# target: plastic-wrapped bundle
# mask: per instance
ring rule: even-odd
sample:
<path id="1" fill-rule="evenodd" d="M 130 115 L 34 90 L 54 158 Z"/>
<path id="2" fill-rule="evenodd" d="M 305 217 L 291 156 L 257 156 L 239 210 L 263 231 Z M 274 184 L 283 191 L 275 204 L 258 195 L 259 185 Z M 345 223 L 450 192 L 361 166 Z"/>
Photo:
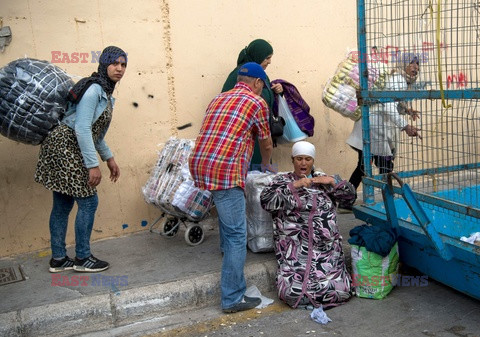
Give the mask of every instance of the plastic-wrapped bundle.
<path id="1" fill-rule="evenodd" d="M 188 166 L 188 159 L 194 146 L 194 141 L 186 139 L 179 139 L 172 137 L 167 142 L 161 152 L 149 179 L 142 190 L 146 202 L 157 206 L 165 212 L 179 218 L 186 218 L 192 221 L 199 221 L 208 215 L 213 203 L 213 199 L 210 192 L 196 188 L 191 177 Z"/>
<path id="2" fill-rule="evenodd" d="M 348 58 L 340 63 L 333 77 L 327 83 L 323 92 L 322 101 L 326 106 L 355 121 L 359 120 L 361 116 L 361 109 L 357 103 L 356 90 L 360 89 L 359 80 L 359 67 L 358 60 L 355 61 L 354 54 L 349 54 Z M 369 75 L 368 80 L 368 84 L 369 88 L 375 87 L 380 88 L 384 86 L 388 75 L 388 71 L 383 63 L 368 63 L 367 66 Z"/>
<path id="3" fill-rule="evenodd" d="M 47 61 L 25 58 L 13 61 L 0 69 L 0 133 L 10 139 L 28 144 L 37 145 L 41 143 L 48 133 L 58 122 L 65 110 L 67 93 L 74 83 L 68 74 L 56 66 Z"/>
<path id="4" fill-rule="evenodd" d="M 271 214 L 264 210 L 261 206 L 260 199 L 260 195 L 264 187 L 268 186 L 276 174 L 259 173 L 254 171 L 248 173 L 247 177 L 245 190 L 246 198 L 247 235 L 247 244 L 249 249 L 254 253 L 261 252 L 268 252 L 273 251 L 274 247 L 273 232 L 273 222 Z"/>
<path id="5" fill-rule="evenodd" d="M 188 218 L 200 220 L 204 218 L 209 211 L 212 203 L 212 199 L 211 194 L 209 191 L 202 190 L 194 186 L 194 182 L 188 179 L 181 183 L 174 195 L 172 202 L 172 206 L 176 207 L 186 214 Z"/>

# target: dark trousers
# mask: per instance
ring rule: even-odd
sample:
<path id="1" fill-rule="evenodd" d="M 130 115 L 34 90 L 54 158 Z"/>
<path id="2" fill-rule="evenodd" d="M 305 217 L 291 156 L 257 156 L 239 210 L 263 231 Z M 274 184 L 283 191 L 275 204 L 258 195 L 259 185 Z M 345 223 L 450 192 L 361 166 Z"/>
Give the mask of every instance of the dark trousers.
<path id="1" fill-rule="evenodd" d="M 357 189 L 361 182 L 362 178 L 365 174 L 364 170 L 363 157 L 363 153 L 362 151 L 352 147 L 356 151 L 358 155 L 358 159 L 357 166 L 351 176 L 349 182 Z M 373 158 L 374 163 L 379 169 L 380 174 L 385 174 L 393 171 L 394 165 L 394 156 L 380 156 L 374 155 Z"/>

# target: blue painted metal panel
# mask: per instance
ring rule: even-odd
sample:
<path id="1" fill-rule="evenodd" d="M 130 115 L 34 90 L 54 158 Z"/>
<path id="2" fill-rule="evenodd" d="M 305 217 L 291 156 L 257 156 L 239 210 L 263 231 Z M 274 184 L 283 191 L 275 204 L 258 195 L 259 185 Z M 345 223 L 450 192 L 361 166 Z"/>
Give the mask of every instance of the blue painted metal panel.
<path id="1" fill-rule="evenodd" d="M 371 154 L 370 147 L 370 134 L 369 111 L 369 105 L 362 103 L 362 94 L 358 98 L 358 103 L 360 107 L 361 105 L 362 117 L 363 150 L 364 170 L 366 175 L 372 177 L 372 167 L 369 159 Z M 358 49 L 360 55 L 367 55 L 366 31 L 365 10 L 365 0 L 357 0 L 357 33 L 358 39 L 357 43 Z M 360 57 L 359 68 L 360 91 L 368 88 L 368 71 L 365 57 Z M 373 202 L 373 188 L 369 186 L 365 186 L 365 189 L 363 195 L 365 202 L 369 203 Z"/>
<path id="2" fill-rule="evenodd" d="M 425 233 L 435 248 L 437 253 L 445 260 L 452 260 L 452 254 L 449 248 L 445 246 L 436 229 L 432 223 L 431 220 L 415 197 L 413 193 L 407 184 L 401 186 L 403 198 Z M 393 208 L 389 211 L 395 211 Z"/>
<path id="3" fill-rule="evenodd" d="M 382 30 L 373 31 L 371 36 L 366 28 L 374 30 L 372 16 L 379 15 L 377 28 L 388 19 L 381 16 L 393 13 L 388 6 L 395 7 L 400 14 L 408 11 L 409 2 L 391 2 L 383 3 L 373 2 L 366 9 L 366 0 L 357 0 L 357 24 L 360 82 L 360 89 L 357 93 L 358 103 L 362 110 L 363 146 L 365 171 L 366 175 L 363 180 L 363 196 L 364 204 L 354 207 L 355 216 L 373 225 L 395 228 L 399 235 L 400 258 L 404 263 L 417 269 L 433 278 L 480 300 L 480 247 L 460 240 L 460 236 L 468 236 L 473 233 L 480 232 L 480 200 L 476 200 L 480 187 L 475 181 L 470 181 L 471 185 L 428 194 L 412 191 L 408 185 L 393 186 L 381 176 L 372 176 L 369 105 L 397 101 L 428 100 L 443 100 L 443 108 L 447 107 L 445 100 L 480 100 L 480 95 L 478 81 L 461 90 L 443 90 L 441 41 L 439 32 L 448 29 L 441 26 L 442 6 L 447 6 L 450 2 L 444 1 L 428 7 L 430 14 L 437 14 L 437 48 L 434 52 L 438 58 L 435 66 L 441 90 L 424 90 L 418 87 L 414 90 L 393 91 L 368 89 L 367 48 L 376 46 L 377 39 L 381 43 L 391 43 Z M 445 160 L 440 167 L 420 166 L 398 174 L 398 178 L 429 176 L 467 170 L 479 170 L 480 162 L 473 163 L 469 160 L 459 160 L 451 161 Z M 407 24 L 402 27 L 391 27 L 405 31 L 388 31 L 390 38 L 403 34 L 413 38 L 414 33 L 408 30 L 411 26 Z M 382 192 L 383 202 L 375 201 L 374 192 L 378 187 Z M 465 41 L 461 40 L 462 53 L 458 57 L 467 57 Z M 459 9 L 453 4 L 449 7 L 452 12 L 460 13 Z M 477 51 L 478 39 L 468 46 Z M 472 136 L 470 140 L 470 144 L 478 144 L 478 139 Z M 467 25 L 465 32 L 476 29 Z M 404 51 L 409 52 L 411 46 L 406 45 Z M 474 60 L 478 59 L 478 53 L 473 52 Z M 461 150 L 461 140 L 457 137 L 458 145 Z M 449 53 L 449 58 L 444 60 L 451 62 L 452 57 Z M 382 9 L 372 11 L 370 7 Z M 463 117 L 458 113 L 458 121 Z M 470 158 L 477 156 L 476 151 Z M 454 41 L 450 41 L 452 49 Z M 389 10 L 383 11 L 384 7 Z"/>
<path id="4" fill-rule="evenodd" d="M 476 169 L 480 168 L 480 163 L 472 163 L 468 164 L 456 165 L 445 166 L 433 168 L 418 170 L 413 170 L 402 172 L 397 173 L 400 178 L 412 177 L 424 175 L 431 175 L 443 173 L 459 171 L 472 169 Z"/>
<path id="5" fill-rule="evenodd" d="M 438 232 L 438 240 L 450 251 L 451 259 L 446 261 L 438 252 L 431 240 L 427 236 L 403 198 L 394 198 L 395 210 L 399 214 L 398 227 L 400 254 L 400 260 L 407 265 L 415 268 L 438 281 L 450 286 L 473 297 L 480 299 L 480 246 L 473 245 L 460 240 L 460 236 L 468 236 L 471 232 L 480 231 L 480 224 L 471 222 L 468 218 L 455 218 L 441 209 L 425 209 L 425 215 L 435 220 L 431 223 Z M 355 217 L 373 225 L 388 227 L 392 225 L 387 216 L 386 206 L 382 201 L 371 205 L 354 206 Z"/>
<path id="6" fill-rule="evenodd" d="M 422 243 L 411 241 L 406 237 L 400 238 L 399 245 L 399 253 L 404 263 L 421 271 L 430 277 L 462 292 L 474 298 L 480 299 L 480 266 L 472 263 L 474 261 L 465 261 L 457 259 L 446 261 L 436 254 L 428 249 L 423 248 Z"/>
<path id="7" fill-rule="evenodd" d="M 426 90 L 404 91 L 377 91 L 361 90 L 361 96 L 364 104 L 373 105 L 373 104 L 397 101 L 403 101 L 417 99 L 441 99 L 442 93 L 437 90 Z M 444 98 L 447 99 L 480 99 L 480 89 L 470 89 L 468 90 L 448 90 L 443 92 Z"/>
<path id="8" fill-rule="evenodd" d="M 455 212 L 459 214 L 471 217 L 471 221 L 478 223 L 480 218 L 480 200 L 475 199 L 477 193 L 480 189 L 480 185 L 475 185 L 471 187 L 466 187 L 461 190 L 448 190 L 442 191 L 432 194 L 416 193 L 414 192 L 415 197 L 418 201 L 441 208 Z M 383 188 L 385 182 L 375 179 L 364 177 L 363 179 L 363 183 L 377 188 Z M 401 195 L 401 190 L 398 186 L 393 186 L 393 192 Z"/>

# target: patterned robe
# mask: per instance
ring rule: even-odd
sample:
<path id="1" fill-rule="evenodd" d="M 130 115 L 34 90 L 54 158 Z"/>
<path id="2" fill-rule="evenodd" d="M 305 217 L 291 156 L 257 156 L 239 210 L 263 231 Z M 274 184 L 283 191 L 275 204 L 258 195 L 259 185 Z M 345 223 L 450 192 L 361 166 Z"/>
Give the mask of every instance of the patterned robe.
<path id="1" fill-rule="evenodd" d="M 341 181 L 334 187 L 323 185 L 314 185 L 309 188 L 296 189 L 293 185 L 293 181 L 299 178 L 293 173 L 278 174 L 269 186 L 264 189 L 260 196 L 262 207 L 273 215 L 274 223 L 274 247 L 278 265 L 276 282 L 279 298 L 294 308 L 298 306 L 310 303 L 315 307 L 322 305 L 326 308 L 339 305 L 351 297 L 351 278 L 347 271 L 341 243 L 342 239 L 336 221 L 336 201 L 343 200 L 350 201 L 355 199 L 355 188 L 346 181 Z M 315 172 L 312 176 L 326 175 L 320 172 Z"/>

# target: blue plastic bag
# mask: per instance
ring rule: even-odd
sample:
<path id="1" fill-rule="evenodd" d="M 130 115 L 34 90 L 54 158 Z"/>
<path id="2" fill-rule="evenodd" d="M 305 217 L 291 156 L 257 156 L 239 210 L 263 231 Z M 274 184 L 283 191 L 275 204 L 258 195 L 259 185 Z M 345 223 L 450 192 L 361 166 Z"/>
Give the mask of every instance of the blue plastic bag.
<path id="1" fill-rule="evenodd" d="M 309 136 L 303 132 L 299 127 L 292 114 L 284 97 L 279 95 L 278 98 L 278 113 L 285 121 L 285 126 L 284 126 L 282 138 L 288 142 L 295 142 L 300 141 L 305 139 Z"/>

